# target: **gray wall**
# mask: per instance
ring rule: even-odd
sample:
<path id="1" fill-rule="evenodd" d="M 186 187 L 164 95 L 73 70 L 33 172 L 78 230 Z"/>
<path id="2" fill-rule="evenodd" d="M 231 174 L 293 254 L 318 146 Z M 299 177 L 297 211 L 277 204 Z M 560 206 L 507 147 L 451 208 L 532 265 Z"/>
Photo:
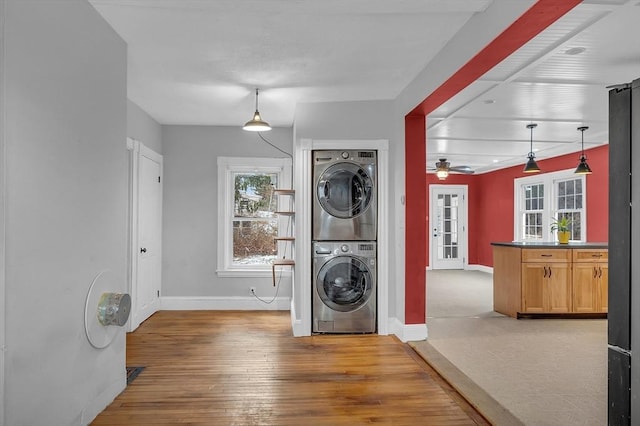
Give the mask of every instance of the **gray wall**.
<path id="1" fill-rule="evenodd" d="M 180 296 L 189 297 L 246 297 L 248 286 L 255 286 L 259 295 L 273 295 L 271 277 L 249 278 L 234 278 L 218 277 L 216 273 L 217 262 L 218 218 L 217 156 L 238 157 L 284 157 L 286 156 L 265 143 L 255 133 L 244 131 L 239 127 L 187 126 L 162 126 L 162 143 L 164 162 L 163 211 L 163 248 L 162 297 Z M 262 133 L 264 137 L 282 150 L 292 153 L 292 130 L 288 128 L 275 128 L 271 131 Z M 279 291 L 279 297 L 291 297 L 290 283 Z"/>
<path id="2" fill-rule="evenodd" d="M 102 270 L 109 269 L 123 284 L 126 277 L 127 221 L 126 82 L 126 45 L 85 0 L 61 1 L 9 1 L 5 3 L 5 60 L 2 64 L 6 93 L 3 141 L 5 153 L 5 245 L 6 309 L 5 424 L 13 426 L 70 425 L 88 422 L 125 387 L 125 338 L 122 332 L 107 349 L 98 350 L 90 346 L 84 332 L 84 306 L 88 289 L 94 277 Z"/>
<path id="3" fill-rule="evenodd" d="M 404 141 L 392 140 L 393 101 L 356 101 L 354 102 L 305 103 L 297 105 L 295 123 L 295 135 L 296 141 L 303 139 L 350 140 L 374 140 L 385 139 L 389 140 L 389 164 L 393 165 L 397 156 L 404 154 Z M 398 227 L 393 202 L 399 198 L 397 189 L 403 187 L 404 175 L 401 182 L 396 182 L 394 170 L 390 170 L 389 175 L 392 181 L 388 183 L 390 206 L 379 206 L 381 214 L 386 214 L 389 219 L 389 233 L 390 253 L 394 252 L 396 236 Z M 391 279 L 395 275 L 397 266 L 393 261 L 388 261 L 389 270 L 389 316 L 395 316 L 396 295 L 397 291 L 402 290 L 404 282 Z M 296 312 L 301 312 L 301 300 L 295 299 Z M 294 295 L 300 295 L 301 291 L 295 291 Z M 309 284 L 304 282 L 299 285 Z"/>
<path id="4" fill-rule="evenodd" d="M 147 113 L 133 102 L 129 100 L 127 102 L 127 136 L 138 141 L 143 143 L 147 147 L 159 154 L 162 154 L 162 127 Z"/>
<path id="5" fill-rule="evenodd" d="M 392 131 L 391 127 L 393 107 L 392 101 L 355 101 L 349 102 L 303 103 L 296 105 L 295 123 L 296 139 L 310 138 L 315 139 L 390 139 Z"/>

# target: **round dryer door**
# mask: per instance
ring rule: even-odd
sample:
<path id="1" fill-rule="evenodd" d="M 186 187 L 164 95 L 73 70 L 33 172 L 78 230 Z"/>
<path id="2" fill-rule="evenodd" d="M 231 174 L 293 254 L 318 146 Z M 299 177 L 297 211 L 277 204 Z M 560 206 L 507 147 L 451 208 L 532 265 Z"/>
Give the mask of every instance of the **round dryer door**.
<path id="1" fill-rule="evenodd" d="M 356 217 L 365 211 L 368 207 L 372 199 L 373 188 L 371 176 L 361 167 L 355 164 L 346 162 L 337 163 L 327 168 L 318 181 L 316 189 L 318 200 L 322 208 L 331 215 L 338 218 L 345 219 Z"/>
<path id="2" fill-rule="evenodd" d="M 333 258 L 323 265 L 318 274 L 316 284 L 318 293 L 324 304 L 335 311 L 348 312 L 356 310 L 368 301 L 373 290 L 372 276 L 365 262 L 356 257 L 348 256 L 339 256 Z"/>

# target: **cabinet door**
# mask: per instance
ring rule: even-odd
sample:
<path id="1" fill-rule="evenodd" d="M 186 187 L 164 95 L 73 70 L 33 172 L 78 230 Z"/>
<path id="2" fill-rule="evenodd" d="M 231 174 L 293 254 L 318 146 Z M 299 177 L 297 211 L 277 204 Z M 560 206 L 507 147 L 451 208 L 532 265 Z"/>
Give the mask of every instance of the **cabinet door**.
<path id="1" fill-rule="evenodd" d="M 583 313 L 596 312 L 598 303 L 599 293 L 598 288 L 599 284 L 598 275 L 598 264 L 584 263 L 573 263 L 573 308 L 574 312 Z"/>
<path id="2" fill-rule="evenodd" d="M 522 266 L 522 312 L 531 313 L 565 313 L 571 311 L 571 271 L 570 264 L 566 263 L 550 263 L 546 264 L 538 263 L 524 263 Z"/>
<path id="3" fill-rule="evenodd" d="M 608 263 L 602 263 L 597 265 L 599 269 L 598 274 L 598 285 L 597 302 L 596 307 L 598 308 L 598 312 L 602 312 L 604 313 L 608 312 Z"/>
<path id="4" fill-rule="evenodd" d="M 579 313 L 606 313 L 608 310 L 608 263 L 573 263 L 573 293 L 572 297 L 573 305 L 573 311 Z"/>
<path id="5" fill-rule="evenodd" d="M 522 263 L 522 312 L 537 313 L 545 312 L 545 283 L 548 272 L 548 268 L 546 264 L 530 263 Z"/>
<path id="6" fill-rule="evenodd" d="M 566 263 L 547 264 L 548 273 L 545 282 L 547 308 L 546 312 L 555 313 L 565 313 L 571 311 L 571 287 L 572 277 L 570 264 Z"/>

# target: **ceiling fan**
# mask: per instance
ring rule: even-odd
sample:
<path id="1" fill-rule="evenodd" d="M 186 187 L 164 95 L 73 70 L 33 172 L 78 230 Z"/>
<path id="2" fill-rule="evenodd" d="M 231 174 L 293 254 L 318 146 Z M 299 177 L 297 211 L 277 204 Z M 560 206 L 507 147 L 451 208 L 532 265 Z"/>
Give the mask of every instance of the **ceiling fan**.
<path id="1" fill-rule="evenodd" d="M 429 169 L 431 170 L 435 170 L 437 177 L 441 180 L 445 180 L 449 173 L 473 174 L 475 170 L 472 170 L 470 166 L 457 166 L 451 167 L 449 162 L 444 158 L 440 158 L 438 162 L 435 163 L 435 169 Z"/>

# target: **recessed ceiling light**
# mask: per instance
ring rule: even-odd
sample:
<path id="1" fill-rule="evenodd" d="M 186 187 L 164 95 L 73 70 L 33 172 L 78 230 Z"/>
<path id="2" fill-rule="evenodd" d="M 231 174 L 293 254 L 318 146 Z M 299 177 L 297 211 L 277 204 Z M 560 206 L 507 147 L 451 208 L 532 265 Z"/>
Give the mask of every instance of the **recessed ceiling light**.
<path id="1" fill-rule="evenodd" d="M 494 104 L 495 102 L 495 100 L 493 99 L 486 99 L 482 102 L 485 104 Z"/>
<path id="2" fill-rule="evenodd" d="M 494 163 L 496 163 L 500 160 L 496 159 L 493 159 L 492 162 Z"/>
<path id="3" fill-rule="evenodd" d="M 587 49 L 583 47 L 574 47 L 565 51 L 565 54 L 570 55 L 577 55 L 583 53 Z"/>

